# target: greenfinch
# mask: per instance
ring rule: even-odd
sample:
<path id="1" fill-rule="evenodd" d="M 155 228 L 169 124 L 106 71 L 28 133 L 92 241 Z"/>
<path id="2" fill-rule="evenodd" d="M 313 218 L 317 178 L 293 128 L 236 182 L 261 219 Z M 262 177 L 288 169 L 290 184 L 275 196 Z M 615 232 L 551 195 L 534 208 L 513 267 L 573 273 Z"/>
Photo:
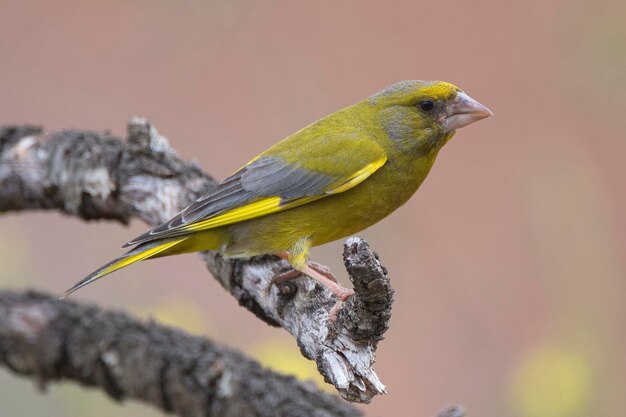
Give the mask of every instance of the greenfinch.
<path id="1" fill-rule="evenodd" d="M 454 135 L 457 129 L 492 115 L 490 110 L 450 83 L 426 81 L 401 81 L 360 102 L 321 119 L 287 137 L 253 159 L 222 182 L 213 192 L 198 199 L 174 217 L 126 244 L 134 248 L 86 277 L 67 291 L 66 295 L 116 270 L 142 260 L 177 254 L 209 250 L 220 251 L 225 257 L 248 257 L 263 254 L 275 254 L 287 260 L 293 269 L 275 278 L 280 281 L 304 274 L 326 286 L 343 302 L 352 294 L 351 290 L 341 287 L 327 271 L 309 260 L 309 248 L 354 234 L 376 223 L 405 203 L 414 193 L 427 176 L 439 151 Z"/>

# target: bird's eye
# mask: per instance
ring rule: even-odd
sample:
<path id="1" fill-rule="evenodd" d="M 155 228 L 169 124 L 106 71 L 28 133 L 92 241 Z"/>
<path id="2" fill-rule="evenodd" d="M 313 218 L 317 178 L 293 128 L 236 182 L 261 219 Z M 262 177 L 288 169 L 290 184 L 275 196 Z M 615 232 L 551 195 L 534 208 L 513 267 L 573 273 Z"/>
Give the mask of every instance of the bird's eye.
<path id="1" fill-rule="evenodd" d="M 420 109 L 426 112 L 429 112 L 433 110 L 434 106 L 434 102 L 430 100 L 422 100 L 424 101 L 420 101 L 419 104 Z"/>

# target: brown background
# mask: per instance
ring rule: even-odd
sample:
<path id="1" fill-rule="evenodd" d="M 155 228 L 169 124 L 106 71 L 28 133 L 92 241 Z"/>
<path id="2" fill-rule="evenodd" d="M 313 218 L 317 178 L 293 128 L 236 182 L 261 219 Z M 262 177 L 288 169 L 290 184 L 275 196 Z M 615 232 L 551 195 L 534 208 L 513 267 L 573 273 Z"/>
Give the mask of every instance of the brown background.
<path id="1" fill-rule="evenodd" d="M 622 1 L 489 1 L 485 0 L 388 2 L 164 1 L 0 1 L 0 123 L 37 123 L 51 129 L 71 127 L 124 133 L 125 123 L 133 115 L 148 116 L 184 158 L 194 158 L 220 179 L 282 137 L 327 114 L 359 100 L 392 83 L 405 79 L 440 79 L 454 82 L 492 109 L 496 116 L 462 130 L 442 152 L 431 174 L 414 199 L 388 219 L 361 234 L 379 251 L 397 291 L 391 330 L 380 348 L 376 368 L 390 392 L 364 408 L 368 416 L 432 416 L 445 403 L 463 403 L 473 416 L 621 416 L 626 406 L 626 200 L 625 75 L 626 69 L 626 3 Z M 276 367 L 308 377 L 316 372 L 300 359 L 294 342 L 282 331 L 265 326 L 226 295 L 193 254 L 136 265 L 78 293 L 75 297 L 176 323 L 247 352 Z M 53 213 L 6 215 L 0 219 L 0 287 L 35 287 L 59 293 L 99 265 L 121 252 L 119 246 L 144 230 L 145 225 L 88 224 Z M 0 414 L 10 416 L 156 416 L 156 411 L 134 403 L 120 406 L 74 386 L 54 386 L 42 397 L 30 382 L 17 380 L 0 368 Z M 314 250 L 314 258 L 341 273 L 341 241 Z"/>

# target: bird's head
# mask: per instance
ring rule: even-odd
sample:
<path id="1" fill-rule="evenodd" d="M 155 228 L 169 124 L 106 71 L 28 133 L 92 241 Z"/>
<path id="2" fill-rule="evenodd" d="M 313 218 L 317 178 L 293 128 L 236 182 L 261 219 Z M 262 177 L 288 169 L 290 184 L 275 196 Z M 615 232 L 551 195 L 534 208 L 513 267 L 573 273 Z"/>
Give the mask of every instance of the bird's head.
<path id="1" fill-rule="evenodd" d="M 436 81 L 403 81 L 393 85 L 370 97 L 365 102 L 374 112 L 378 121 L 391 141 L 401 149 L 422 154 L 441 147 L 453 136 L 457 129 L 468 125 L 493 114 L 488 108 L 471 98 L 459 88 L 451 83 Z"/>

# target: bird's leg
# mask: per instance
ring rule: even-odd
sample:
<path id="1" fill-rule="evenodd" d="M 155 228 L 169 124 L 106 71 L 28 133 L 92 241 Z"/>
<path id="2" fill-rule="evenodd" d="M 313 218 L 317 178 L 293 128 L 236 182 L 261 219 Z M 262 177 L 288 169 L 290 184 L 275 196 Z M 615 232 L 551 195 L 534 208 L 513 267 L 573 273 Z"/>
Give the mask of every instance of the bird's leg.
<path id="1" fill-rule="evenodd" d="M 330 279 L 326 276 L 314 269 L 310 266 L 308 266 L 300 272 L 303 273 L 316 281 L 322 285 L 326 287 L 342 301 L 347 301 L 355 292 L 351 289 L 345 288 L 336 282 Z"/>
<path id="2" fill-rule="evenodd" d="M 314 263 L 313 267 L 310 262 L 305 267 L 300 270 L 294 268 L 278 275 L 273 279 L 273 283 L 279 284 L 298 277 L 303 274 L 309 277 L 330 290 L 338 299 L 334 306 L 331 309 L 329 313 L 330 320 L 333 322 L 336 320 L 338 312 L 342 304 L 350 298 L 354 293 L 353 289 L 346 288 L 340 285 L 327 267 Z M 287 252 L 283 252 L 276 254 L 280 257 L 289 261 L 291 255 Z"/>
<path id="3" fill-rule="evenodd" d="M 300 276 L 303 274 L 308 276 L 327 288 L 341 300 L 346 301 L 355 292 L 352 290 L 344 287 L 339 284 L 334 276 L 327 267 L 315 262 L 308 262 L 308 264 L 301 270 L 294 268 L 278 275 L 273 279 L 273 283 L 280 284 Z M 286 260 L 290 261 L 290 256 L 288 252 L 283 252 L 276 255 Z"/>
<path id="4" fill-rule="evenodd" d="M 287 271 L 279 274 L 275 276 L 272 280 L 272 284 L 280 285 L 281 284 L 290 280 L 300 277 L 303 273 L 293 268 L 292 268 Z"/>
<path id="5" fill-rule="evenodd" d="M 329 279 L 336 283 L 338 282 L 336 278 L 332 273 L 330 269 L 326 266 L 313 261 L 309 261 L 308 264 L 312 269 L 327 277 Z"/>

